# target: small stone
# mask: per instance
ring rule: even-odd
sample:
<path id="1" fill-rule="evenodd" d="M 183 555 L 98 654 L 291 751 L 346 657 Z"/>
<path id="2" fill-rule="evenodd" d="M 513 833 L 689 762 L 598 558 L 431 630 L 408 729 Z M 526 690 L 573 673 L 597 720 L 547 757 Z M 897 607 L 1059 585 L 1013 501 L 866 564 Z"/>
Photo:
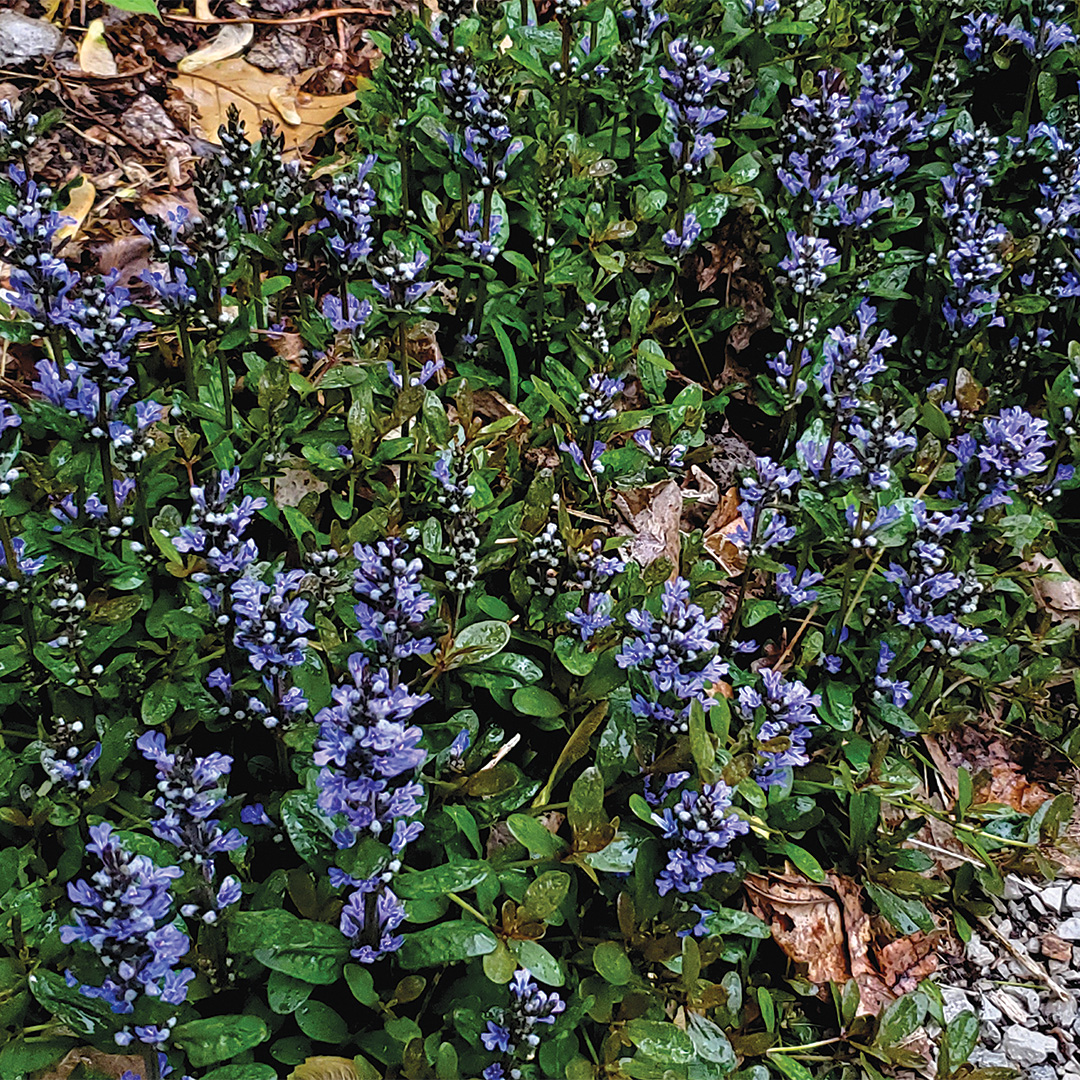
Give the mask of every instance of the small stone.
<path id="1" fill-rule="evenodd" d="M 973 1050 L 969 1058 L 969 1063 L 976 1068 L 1008 1068 L 1010 1063 L 1003 1053 L 993 1052 L 978 1044 Z"/>
<path id="2" fill-rule="evenodd" d="M 1000 1009 L 988 998 L 984 998 L 978 1015 L 981 1022 L 986 1023 L 996 1023 L 1001 1021 L 1003 1015 Z"/>
<path id="3" fill-rule="evenodd" d="M 1011 920 L 1018 923 L 1022 923 L 1027 921 L 1029 914 L 1026 905 L 1018 901 L 1012 901 L 1008 903 L 1007 907 Z"/>
<path id="4" fill-rule="evenodd" d="M 1028 906 L 1039 915 L 1046 915 L 1049 910 L 1043 899 L 1033 893 L 1028 899 Z"/>
<path id="5" fill-rule="evenodd" d="M 1054 885 L 1043 890 L 1042 894 L 1038 898 L 1045 907 L 1050 909 L 1056 913 L 1060 914 L 1064 902 L 1065 892 L 1062 886 Z M 1036 899 L 1033 895 L 1032 900 Z"/>
<path id="6" fill-rule="evenodd" d="M 1009 919 L 1003 919 L 999 924 L 997 928 L 1002 937 L 1008 939 L 1012 938 L 1013 934 L 1013 922 Z"/>
<path id="7" fill-rule="evenodd" d="M 1028 987 L 1007 986 L 1003 988 L 1004 993 L 1020 1001 L 1029 1014 L 1037 1016 L 1040 1011 L 1040 1000 L 1038 991 Z"/>
<path id="8" fill-rule="evenodd" d="M 1042 1014 L 1052 1025 L 1067 1029 L 1073 1027 L 1077 1022 L 1080 1008 L 1075 997 L 1071 997 L 1064 1001 L 1053 998 L 1048 999 L 1042 1006 Z"/>
<path id="9" fill-rule="evenodd" d="M 971 1001 L 966 991 L 960 988 L 952 987 L 941 987 L 944 1005 L 943 1013 L 946 1024 L 950 1023 L 956 1016 L 965 1011 L 973 1011 Z"/>
<path id="10" fill-rule="evenodd" d="M 980 1027 L 980 1037 L 985 1045 L 991 1048 L 995 1047 L 1001 1042 L 1003 1035 L 1001 1028 L 995 1023 L 991 1022 L 983 1022 Z"/>
<path id="11" fill-rule="evenodd" d="M 1051 933 L 1043 934 L 1040 945 L 1042 954 L 1054 960 L 1067 962 L 1071 960 L 1072 949 L 1068 942 L 1062 940 L 1058 935 Z"/>
<path id="12" fill-rule="evenodd" d="M 1058 1040 L 1018 1024 L 1014 1024 L 1007 1028 L 1002 1038 L 1001 1051 L 1013 1064 L 1020 1068 L 1030 1068 L 1046 1061 L 1047 1057 L 1058 1050 Z"/>
<path id="13" fill-rule="evenodd" d="M 986 968 L 994 962 L 995 955 L 981 940 L 977 935 L 973 934 L 965 949 L 966 958 L 974 965 L 980 968 Z"/>
<path id="14" fill-rule="evenodd" d="M 1004 882 L 1004 888 L 1003 895 L 1006 900 L 1018 900 L 1026 896 L 1025 891 L 1019 879 L 1014 875 L 1006 875 Z"/>
<path id="15" fill-rule="evenodd" d="M 1080 941 L 1080 917 L 1074 916 L 1064 920 L 1057 926 L 1056 931 L 1057 935 L 1064 940 L 1073 941 Z"/>
<path id="16" fill-rule="evenodd" d="M 1048 968 L 1050 976 L 1060 976 L 1070 969 L 1071 956 L 1069 960 L 1051 959 L 1048 964 Z"/>
<path id="17" fill-rule="evenodd" d="M 29 17 L 10 10 L 0 11 L 0 67 L 20 66 L 32 60 L 51 55 L 61 45 L 62 32 L 49 21 Z"/>
<path id="18" fill-rule="evenodd" d="M 1028 1080 L 1057 1080 L 1056 1072 L 1053 1066 L 1045 1065 L 1039 1065 L 1031 1068 L 1028 1074 Z"/>
<path id="19" fill-rule="evenodd" d="M 1080 911 L 1080 882 L 1071 885 L 1065 893 L 1064 906 L 1071 911 Z"/>

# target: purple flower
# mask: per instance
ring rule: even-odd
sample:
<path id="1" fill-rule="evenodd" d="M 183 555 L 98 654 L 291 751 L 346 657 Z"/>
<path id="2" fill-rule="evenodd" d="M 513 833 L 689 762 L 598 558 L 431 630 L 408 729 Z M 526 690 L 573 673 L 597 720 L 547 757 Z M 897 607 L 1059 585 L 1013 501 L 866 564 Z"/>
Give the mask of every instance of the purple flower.
<path id="1" fill-rule="evenodd" d="M 340 931 L 352 941 L 351 955 L 362 963 L 370 964 L 399 949 L 404 941 L 404 936 L 392 932 L 405 920 L 405 910 L 395 894 L 377 879 L 362 882 L 358 890 L 352 893 L 340 915 Z"/>
<path id="2" fill-rule="evenodd" d="M 716 858 L 736 837 L 749 831 L 749 824 L 730 812 L 732 791 L 721 781 L 698 790 L 683 790 L 674 806 L 653 814 L 653 821 L 662 828 L 664 838 L 673 842 L 668 852 L 667 864 L 656 880 L 657 889 L 661 897 L 673 890 L 684 894 L 701 890 L 707 878 L 717 874 L 735 872 L 735 862 Z"/>
<path id="3" fill-rule="evenodd" d="M 215 875 L 214 855 L 243 847 L 247 840 L 236 829 L 222 830 L 218 819 L 211 817 L 224 803 L 224 784 L 219 782 L 231 772 L 232 758 L 216 752 L 204 757 L 193 757 L 187 749 L 168 752 L 164 735 L 158 731 L 149 731 L 140 737 L 135 744 L 146 759 L 154 763 L 158 776 L 156 805 L 165 815 L 151 824 L 155 835 L 180 849 L 182 861 L 190 861 L 208 883 Z"/>
<path id="4" fill-rule="evenodd" d="M 167 988 L 173 1000 L 166 1004 L 179 1004 L 186 996 L 186 983 L 195 974 L 188 969 L 176 971 L 174 967 L 189 950 L 189 939 L 172 924 L 170 882 L 183 874 L 178 867 L 157 868 L 147 857 L 129 853 L 117 841 L 108 822 L 90 827 L 91 842 L 86 850 L 100 858 L 103 868 L 92 877 L 93 884 L 81 879 L 68 884 L 69 897 L 75 905 L 73 924 L 60 926 L 60 939 L 66 944 L 78 941 L 88 943 L 105 963 L 106 972 L 100 985 L 82 984 L 80 990 L 85 996 L 104 1000 L 116 1014 L 130 1014 L 140 994 L 160 999 Z"/>

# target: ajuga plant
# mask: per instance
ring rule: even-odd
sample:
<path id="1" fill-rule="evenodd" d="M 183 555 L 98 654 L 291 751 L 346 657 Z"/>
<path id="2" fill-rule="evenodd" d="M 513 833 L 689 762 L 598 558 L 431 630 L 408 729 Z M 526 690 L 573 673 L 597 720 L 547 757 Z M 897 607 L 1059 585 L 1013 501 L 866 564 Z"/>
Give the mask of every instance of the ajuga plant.
<path id="1" fill-rule="evenodd" d="M 0 334 L 21 363 L 5 367 L 0 419 L 0 1010 L 0 1076 L 25 1077 L 82 1044 L 142 1056 L 141 1076 L 271 1079 L 317 1056 L 348 1056 L 362 1078 L 851 1077 L 911 1066 L 920 1026 L 940 1078 L 964 1077 L 974 1019 L 945 1017 L 928 956 L 966 938 L 1009 868 L 1050 875 L 1072 804 L 1066 793 L 1021 808 L 993 801 L 973 765 L 932 782 L 930 749 L 995 732 L 1066 766 L 1078 757 L 1075 620 L 1052 597 L 1079 573 L 1071 524 L 1080 386 L 1080 129 L 1076 12 L 1038 0 L 981 7 L 889 4 L 480 1 L 447 4 L 370 33 L 383 59 L 319 161 L 232 113 L 190 175 L 195 207 L 131 221 L 150 266 L 137 277 L 95 273 L 67 256 L 69 193 L 33 176 L 27 150 L 53 118 L 29 97 L 0 106 Z M 858 983 L 817 985 L 769 914 L 770 890 L 840 882 L 883 948 L 895 939 L 923 962 L 863 1002 Z M 942 830 L 957 842 L 959 870 L 935 862 Z"/>

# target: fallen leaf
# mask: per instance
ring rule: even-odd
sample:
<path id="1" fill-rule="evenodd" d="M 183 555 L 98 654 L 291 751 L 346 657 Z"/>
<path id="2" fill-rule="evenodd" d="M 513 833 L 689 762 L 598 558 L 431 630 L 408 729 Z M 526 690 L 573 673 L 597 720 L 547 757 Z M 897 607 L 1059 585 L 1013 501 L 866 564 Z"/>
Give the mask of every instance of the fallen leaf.
<path id="1" fill-rule="evenodd" d="M 80 174 L 82 182 L 71 189 L 68 203 L 61 211 L 62 215 L 70 219 L 57 230 L 55 236 L 60 243 L 75 237 L 87 218 L 94 204 L 97 192 L 95 187 L 85 175 Z"/>
<path id="2" fill-rule="evenodd" d="M 844 984 L 852 975 L 847 961 L 842 910 L 835 897 L 808 880 L 791 875 L 762 875 L 748 874 L 746 879 L 747 891 L 751 911 L 769 925 L 774 939 L 787 956 L 796 962 L 807 966 L 806 976 L 811 982 L 823 984 L 833 982 Z"/>
<path id="3" fill-rule="evenodd" d="M 104 36 L 104 21 L 98 18 L 91 21 L 78 50 L 79 65 L 85 73 L 107 77 L 116 76 L 119 72 L 110 48 Z"/>
<path id="4" fill-rule="evenodd" d="M 662 558 L 667 558 L 672 565 L 672 578 L 678 573 L 681 547 L 680 528 L 683 501 L 681 488 L 672 480 L 665 480 L 646 488 L 616 493 L 613 501 L 630 525 L 632 538 L 629 547 L 629 556 L 643 568 Z"/>
<path id="5" fill-rule="evenodd" d="M 178 76 L 173 84 L 198 111 L 198 119 L 192 122 L 204 139 L 219 144 L 218 129 L 225 123 L 228 106 L 235 105 L 246 125 L 249 136 L 256 137 L 261 123 L 268 118 L 276 122 L 285 119 L 271 97 L 272 89 L 280 102 L 283 91 L 295 91 L 294 108 L 300 123 L 287 122 L 282 130 L 286 150 L 293 150 L 321 133 L 325 126 L 347 106 L 356 102 L 354 93 L 322 97 L 313 96 L 299 89 L 314 72 L 314 68 L 293 76 L 266 73 L 239 57 L 212 63 L 197 71 Z"/>
<path id="6" fill-rule="evenodd" d="M 1029 561 L 1021 564 L 1021 569 L 1033 575 L 1031 582 L 1034 598 L 1039 607 L 1047 611 L 1055 622 L 1066 620 L 1080 626 L 1080 582 L 1069 574 L 1059 559 L 1051 559 L 1041 553 L 1035 553 Z"/>
<path id="7" fill-rule="evenodd" d="M 83 1071 L 119 1080 L 127 1070 L 141 1077 L 145 1063 L 141 1054 L 133 1055 L 108 1054 L 89 1046 L 72 1048 L 60 1062 L 49 1071 L 40 1076 L 38 1080 L 67 1080 L 76 1069 L 82 1067 Z"/>
<path id="8" fill-rule="evenodd" d="M 876 1015 L 897 997 L 914 989 L 918 980 L 936 969 L 938 935 L 919 932 L 909 937 L 892 938 L 891 924 L 868 914 L 862 904 L 862 887 L 851 878 L 829 873 L 825 885 L 818 885 L 798 873 L 747 875 L 745 883 L 751 911 L 768 924 L 775 941 L 789 958 L 806 966 L 806 979 L 823 986 L 829 983 L 845 984 L 853 978 L 860 988 L 859 1014 Z"/>
<path id="9" fill-rule="evenodd" d="M 268 487 L 272 487 L 275 502 L 278 507 L 297 507 L 309 493 L 319 494 L 328 489 L 328 484 L 303 467 L 286 466 L 276 478 L 262 481 Z"/>
<path id="10" fill-rule="evenodd" d="M 221 27 L 213 40 L 181 59 L 177 65 L 177 70 L 183 74 L 191 74 L 204 68 L 213 63 L 233 57 L 251 44 L 254 36 L 254 25 L 250 23 L 230 23 Z"/>
<path id="11" fill-rule="evenodd" d="M 747 555 L 745 544 L 733 537 L 740 529 L 745 530 L 746 523 L 738 511 L 740 501 L 738 487 L 732 486 L 726 492 L 707 522 L 703 535 L 703 547 L 730 576 L 737 576 L 746 569 Z"/>
<path id="12" fill-rule="evenodd" d="M 289 1074 L 289 1080 L 360 1080 L 353 1060 L 340 1057 L 324 1056 L 308 1057 Z"/>

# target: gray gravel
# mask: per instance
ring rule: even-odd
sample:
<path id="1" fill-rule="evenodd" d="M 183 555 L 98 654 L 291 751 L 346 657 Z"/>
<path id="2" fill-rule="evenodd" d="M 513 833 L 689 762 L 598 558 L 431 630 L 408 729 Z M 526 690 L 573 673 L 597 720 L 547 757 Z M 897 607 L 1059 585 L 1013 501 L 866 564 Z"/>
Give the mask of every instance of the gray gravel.
<path id="1" fill-rule="evenodd" d="M 1080 883 L 1067 880 L 1045 884 L 1008 876 L 1002 899 L 992 898 L 997 913 L 990 921 L 996 932 L 1009 941 L 1008 948 L 994 934 L 974 932 L 965 949 L 963 960 L 939 971 L 938 980 L 943 996 L 946 1021 L 970 1009 L 980 1020 L 980 1039 L 969 1060 L 973 1068 L 1007 1068 L 1027 1080 L 1080 1080 Z"/>

